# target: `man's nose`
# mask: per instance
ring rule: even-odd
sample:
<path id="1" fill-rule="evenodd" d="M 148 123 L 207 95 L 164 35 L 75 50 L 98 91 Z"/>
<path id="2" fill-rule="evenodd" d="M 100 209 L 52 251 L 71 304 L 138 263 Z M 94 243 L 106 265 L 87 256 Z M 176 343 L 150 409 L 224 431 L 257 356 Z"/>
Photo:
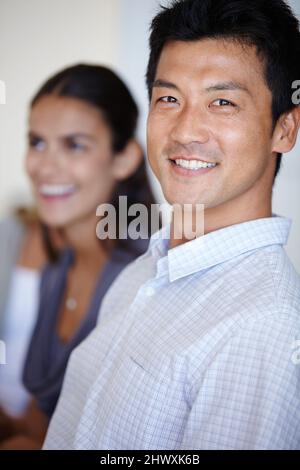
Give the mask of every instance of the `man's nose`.
<path id="1" fill-rule="evenodd" d="M 209 133 L 208 126 L 206 121 L 205 110 L 201 111 L 199 107 L 193 106 L 187 106 L 179 112 L 176 118 L 170 135 L 173 140 L 181 144 L 185 144 L 186 145 L 192 142 L 198 142 L 203 144 L 208 142 L 209 138 Z"/>

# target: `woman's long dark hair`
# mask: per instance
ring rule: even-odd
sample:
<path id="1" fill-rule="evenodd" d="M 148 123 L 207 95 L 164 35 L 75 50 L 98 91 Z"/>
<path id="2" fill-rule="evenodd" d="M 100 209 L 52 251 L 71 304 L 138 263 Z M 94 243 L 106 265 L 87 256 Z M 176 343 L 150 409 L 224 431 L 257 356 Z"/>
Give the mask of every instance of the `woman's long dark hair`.
<path id="1" fill-rule="evenodd" d="M 65 69 L 51 77 L 39 90 L 31 101 L 31 108 L 45 95 L 54 95 L 60 97 L 70 97 L 79 99 L 97 108 L 104 117 L 112 132 L 113 146 L 112 150 L 116 153 L 121 152 L 135 135 L 138 117 L 138 108 L 131 94 L 125 84 L 112 70 L 100 65 L 79 64 Z M 119 219 L 118 206 L 119 196 L 127 196 L 128 208 L 131 204 L 138 203 L 144 204 L 148 210 L 148 231 L 150 236 L 150 222 L 151 206 L 155 201 L 147 175 L 144 158 L 138 169 L 127 179 L 118 183 L 115 189 L 112 203 L 115 207 L 117 215 L 117 222 Z M 53 260 L 55 251 L 51 245 L 51 240 L 47 228 L 43 226 L 43 237 L 49 258 Z M 136 244 L 126 240 L 117 239 L 115 244 L 132 250 Z"/>

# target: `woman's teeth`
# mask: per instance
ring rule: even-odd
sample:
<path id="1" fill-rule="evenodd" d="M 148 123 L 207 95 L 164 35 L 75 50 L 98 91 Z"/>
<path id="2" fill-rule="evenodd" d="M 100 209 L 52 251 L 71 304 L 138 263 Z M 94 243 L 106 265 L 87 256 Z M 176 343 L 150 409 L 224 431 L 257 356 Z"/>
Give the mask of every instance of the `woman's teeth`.
<path id="1" fill-rule="evenodd" d="M 177 165 L 183 168 L 193 170 L 197 170 L 203 168 L 213 168 L 217 165 L 214 163 L 209 163 L 198 160 L 192 160 L 180 159 L 176 159 L 175 161 L 176 165 Z"/>
<path id="2" fill-rule="evenodd" d="M 76 189 L 77 188 L 73 185 L 67 184 L 69 185 L 54 185 L 44 184 L 39 188 L 39 192 L 44 196 L 64 196 L 72 194 Z"/>

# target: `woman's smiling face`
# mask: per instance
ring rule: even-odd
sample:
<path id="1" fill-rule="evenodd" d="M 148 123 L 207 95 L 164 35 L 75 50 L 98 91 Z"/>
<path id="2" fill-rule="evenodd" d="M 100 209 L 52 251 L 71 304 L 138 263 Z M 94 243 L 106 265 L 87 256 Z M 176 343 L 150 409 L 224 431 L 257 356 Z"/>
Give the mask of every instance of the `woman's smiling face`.
<path id="1" fill-rule="evenodd" d="M 39 214 L 44 223 L 53 227 L 66 227 L 74 223 L 96 214 L 96 209 L 99 204 L 109 201 L 116 183 L 112 163 L 114 155 L 112 147 L 112 132 L 101 113 L 93 106 L 78 99 L 53 95 L 47 95 L 40 98 L 31 109 L 29 119 L 28 150 L 26 158 L 26 169 L 31 181 Z"/>

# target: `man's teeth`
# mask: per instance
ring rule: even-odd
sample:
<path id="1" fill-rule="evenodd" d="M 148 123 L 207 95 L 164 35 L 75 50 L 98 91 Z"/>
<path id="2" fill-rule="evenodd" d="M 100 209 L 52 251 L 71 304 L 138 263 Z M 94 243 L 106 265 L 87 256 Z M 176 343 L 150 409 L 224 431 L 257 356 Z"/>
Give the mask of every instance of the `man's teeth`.
<path id="1" fill-rule="evenodd" d="M 178 166 L 188 169 L 192 170 L 196 170 L 202 168 L 213 168 L 217 165 L 214 163 L 209 163 L 198 160 L 192 160 L 180 159 L 176 159 L 175 161 Z"/>
<path id="2" fill-rule="evenodd" d="M 40 187 L 40 193 L 45 196 L 63 196 L 72 194 L 76 189 L 77 188 L 73 185 L 51 185 L 45 184 Z"/>

